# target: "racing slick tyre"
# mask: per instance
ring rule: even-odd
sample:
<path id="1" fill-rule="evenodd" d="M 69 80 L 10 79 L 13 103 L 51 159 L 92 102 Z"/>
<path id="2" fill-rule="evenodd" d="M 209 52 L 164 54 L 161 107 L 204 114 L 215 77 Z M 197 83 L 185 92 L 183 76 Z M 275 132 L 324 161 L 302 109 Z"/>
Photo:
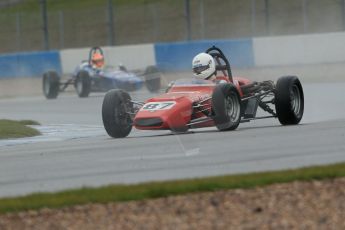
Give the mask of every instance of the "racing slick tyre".
<path id="1" fill-rule="evenodd" d="M 128 112 L 133 112 L 133 106 L 130 95 L 126 92 L 120 89 L 114 89 L 107 92 L 104 98 L 102 106 L 102 114 L 103 124 L 105 129 L 109 136 L 116 138 L 122 138 L 128 136 L 132 128 L 132 118 Z"/>
<path id="2" fill-rule="evenodd" d="M 159 70 L 154 66 L 148 66 L 145 71 L 144 76 L 145 74 L 145 84 L 147 89 L 151 92 L 158 92 L 161 87 L 161 78 Z"/>
<path id="3" fill-rule="evenodd" d="M 218 130 L 223 131 L 231 130 L 235 130 L 238 126 L 240 122 L 241 116 L 241 99 L 236 87 L 232 84 L 220 84 L 216 86 L 213 92 L 212 97 L 212 109 L 214 113 L 213 119 Z"/>
<path id="4" fill-rule="evenodd" d="M 279 120 L 282 125 L 291 125 L 298 124 L 302 118 L 304 110 L 304 98 L 303 89 L 301 84 L 299 80 L 296 76 L 285 76 L 280 78 L 279 78 L 276 84 L 275 97 L 275 104 L 277 116 Z"/>
<path id="5" fill-rule="evenodd" d="M 60 83 L 60 79 L 58 73 L 55 71 L 48 71 L 43 74 L 43 92 L 46 98 L 49 99 L 56 99 L 58 95 L 59 91 Z"/>
<path id="6" fill-rule="evenodd" d="M 88 97 L 91 89 L 91 80 L 88 72 L 83 70 L 79 72 L 76 78 L 75 85 L 76 91 L 79 97 Z"/>

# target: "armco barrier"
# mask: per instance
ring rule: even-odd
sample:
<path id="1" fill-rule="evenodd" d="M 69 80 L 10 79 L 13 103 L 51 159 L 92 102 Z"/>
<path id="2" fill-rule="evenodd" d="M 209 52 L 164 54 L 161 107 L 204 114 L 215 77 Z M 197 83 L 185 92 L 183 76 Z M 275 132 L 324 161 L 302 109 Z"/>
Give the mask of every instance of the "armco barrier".
<path id="1" fill-rule="evenodd" d="M 61 69 L 60 58 L 59 52 L 55 51 L 50 51 L 48 52 L 41 52 L 21 53 L 2 55 L 0 55 L 0 78 L 13 77 L 41 77 L 42 74 L 49 69 L 53 69 L 60 73 L 61 73 Z"/>
<path id="2" fill-rule="evenodd" d="M 178 70 L 191 70 L 192 62 L 193 57 L 199 53 L 204 51 L 210 47 L 214 45 L 220 48 L 224 53 L 232 64 L 238 67 L 254 67 L 254 59 L 253 50 L 252 39 L 240 39 L 238 40 L 215 40 L 197 41 L 189 42 L 167 43 L 161 43 L 155 44 L 156 65 L 161 69 L 165 71 Z"/>
<path id="3" fill-rule="evenodd" d="M 199 53 L 214 45 L 222 49 L 232 65 L 238 67 L 270 66 L 285 65 L 326 63 L 339 62 L 345 62 L 345 32 L 337 32 L 339 33 L 316 34 L 269 37 L 264 37 L 249 39 L 227 40 L 214 40 L 183 42 L 150 44 L 110 47 L 104 47 L 105 55 L 107 64 L 114 65 L 121 63 L 125 65 L 130 69 L 137 69 L 144 68 L 149 65 L 156 65 L 162 70 L 166 71 L 187 70 L 191 70 L 191 63 L 194 56 Z M 87 59 L 89 48 L 81 49 L 69 49 L 60 51 L 23 53 L 0 55 L 0 78 L 7 77 L 37 77 L 42 75 L 42 73 L 49 69 L 53 69 L 61 73 L 71 73 L 81 60 Z"/>

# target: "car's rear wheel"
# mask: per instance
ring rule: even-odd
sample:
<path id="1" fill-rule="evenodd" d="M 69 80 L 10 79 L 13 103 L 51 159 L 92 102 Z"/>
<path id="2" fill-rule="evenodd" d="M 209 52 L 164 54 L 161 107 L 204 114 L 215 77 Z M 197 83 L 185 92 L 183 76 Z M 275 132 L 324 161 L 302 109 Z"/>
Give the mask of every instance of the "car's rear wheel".
<path id="1" fill-rule="evenodd" d="M 302 86 L 299 80 L 296 76 L 286 76 L 279 78 L 276 84 L 275 95 L 275 104 L 277 116 L 279 120 L 282 125 L 291 125 L 298 124 L 302 118 L 304 111 L 304 95 Z"/>
<path id="2" fill-rule="evenodd" d="M 78 73 L 78 74 L 75 81 L 75 85 L 76 91 L 79 97 L 88 97 L 91 89 L 91 80 L 88 72 L 83 70 Z"/>
<path id="3" fill-rule="evenodd" d="M 212 96 L 212 109 L 214 113 L 214 117 L 213 119 L 218 130 L 222 131 L 233 130 L 237 128 L 240 122 L 241 116 L 241 102 L 239 94 L 236 88 L 233 84 L 220 84 L 215 87 Z"/>
<path id="4" fill-rule="evenodd" d="M 128 136 L 132 128 L 132 119 L 129 113 L 133 112 L 133 106 L 130 95 L 126 92 L 122 90 L 118 89 L 114 89 L 107 92 L 104 98 L 102 106 L 102 114 L 103 124 L 105 129 L 109 136 L 116 138 L 122 138 Z"/>
<path id="5" fill-rule="evenodd" d="M 158 92 L 161 87 L 161 78 L 159 70 L 154 66 L 148 66 L 146 69 L 144 74 L 145 78 L 145 84 L 147 89 L 151 92 Z"/>
<path id="6" fill-rule="evenodd" d="M 46 98 L 49 99 L 56 99 L 58 95 L 59 91 L 60 83 L 60 79 L 58 74 L 56 71 L 50 70 L 52 71 L 48 71 L 43 74 L 43 92 Z"/>

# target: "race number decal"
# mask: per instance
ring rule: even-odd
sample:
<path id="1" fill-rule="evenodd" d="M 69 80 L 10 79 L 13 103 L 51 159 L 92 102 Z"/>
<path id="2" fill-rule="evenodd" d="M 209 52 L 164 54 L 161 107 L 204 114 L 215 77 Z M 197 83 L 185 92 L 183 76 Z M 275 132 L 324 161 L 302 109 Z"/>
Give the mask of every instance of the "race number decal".
<path id="1" fill-rule="evenodd" d="M 167 102 L 150 102 L 145 104 L 141 109 L 142 110 L 154 111 L 159 110 L 167 110 L 172 108 L 176 103 L 175 101 L 169 101 Z"/>

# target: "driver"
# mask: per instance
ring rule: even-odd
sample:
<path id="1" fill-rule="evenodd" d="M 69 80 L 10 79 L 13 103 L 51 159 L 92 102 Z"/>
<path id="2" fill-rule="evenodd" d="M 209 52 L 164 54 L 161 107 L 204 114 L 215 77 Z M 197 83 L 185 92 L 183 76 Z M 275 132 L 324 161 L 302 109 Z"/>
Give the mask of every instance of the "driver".
<path id="1" fill-rule="evenodd" d="M 216 78 L 215 73 L 216 75 L 216 67 L 214 58 L 209 54 L 205 53 L 200 53 L 194 57 L 192 63 L 193 72 L 195 77 L 199 79 L 208 80 L 212 80 L 213 82 Z"/>
<path id="2" fill-rule="evenodd" d="M 91 60 L 91 65 L 93 69 L 100 70 L 104 67 L 104 58 L 102 54 L 96 52 L 96 53 L 93 54 Z"/>
<path id="3" fill-rule="evenodd" d="M 216 66 L 214 58 L 209 54 L 205 53 L 199 53 L 199 54 L 195 56 L 192 62 L 192 66 L 194 75 L 197 79 L 210 80 L 217 84 L 220 83 L 226 83 L 226 81 L 222 79 L 218 80 L 216 76 Z"/>

